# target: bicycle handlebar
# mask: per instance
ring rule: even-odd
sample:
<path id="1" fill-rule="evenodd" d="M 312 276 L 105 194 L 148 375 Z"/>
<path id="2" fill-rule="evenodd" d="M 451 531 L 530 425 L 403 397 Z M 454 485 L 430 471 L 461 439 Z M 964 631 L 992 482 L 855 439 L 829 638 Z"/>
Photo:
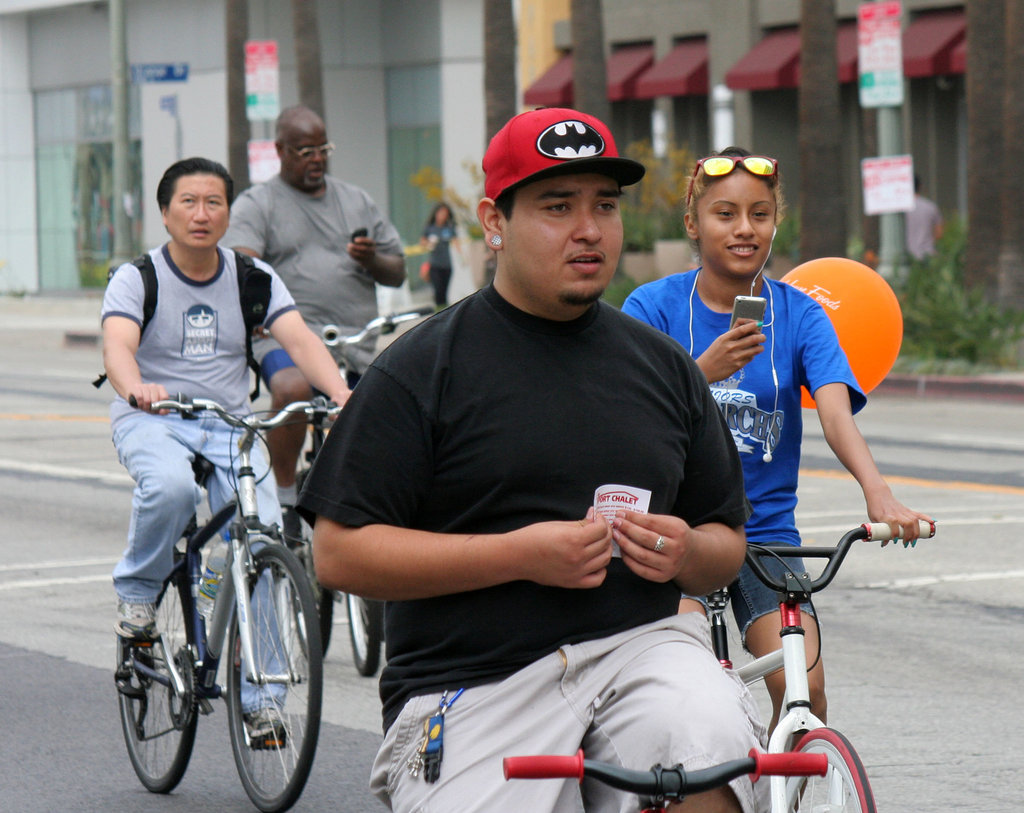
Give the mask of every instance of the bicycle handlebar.
<path id="1" fill-rule="evenodd" d="M 376 332 L 385 335 L 393 332 L 396 326 L 401 323 L 434 314 L 434 306 L 421 306 L 410 310 L 378 317 L 370 321 L 362 330 L 352 335 L 344 336 L 340 327 L 335 324 L 324 325 L 321 331 L 322 339 L 327 346 L 332 347 L 339 345 L 350 345 L 357 344 L 368 336 Z"/>
<path id="2" fill-rule="evenodd" d="M 574 778 L 581 782 L 584 777 L 591 777 L 617 789 L 658 799 L 677 800 L 688 794 L 693 794 L 719 787 L 744 774 L 750 774 L 752 783 L 764 775 L 793 776 L 825 775 L 828 765 L 827 755 L 792 752 L 769 754 L 752 749 L 746 759 L 733 760 L 701 770 L 686 771 L 680 764 L 668 769 L 657 765 L 646 771 L 633 770 L 584 758 L 582 749 L 574 756 L 547 755 L 508 757 L 503 760 L 505 779 Z"/>
<path id="3" fill-rule="evenodd" d="M 176 411 L 186 417 L 195 416 L 196 413 L 207 411 L 214 413 L 231 426 L 254 431 L 275 428 L 288 420 L 292 415 L 301 413 L 313 418 L 320 416 L 336 416 L 342 408 L 319 396 L 309 401 L 299 401 L 288 404 L 270 418 L 261 418 L 258 414 L 236 415 L 228 411 L 216 401 L 200 398 L 191 399 L 179 393 L 176 398 L 157 401 L 151 405 L 151 411 L 168 410 Z M 134 407 L 139 406 L 134 396 L 129 396 L 129 404 Z"/>
<path id="4" fill-rule="evenodd" d="M 809 593 L 817 592 L 825 588 L 831 582 L 854 542 L 858 540 L 887 542 L 898 537 L 887 523 L 865 523 L 846 533 L 834 547 L 807 547 L 795 545 L 767 545 L 751 543 L 747 545 L 746 561 L 760 581 L 771 589 L 782 592 L 791 592 L 794 588 L 792 578 L 799 579 L 798 591 Z M 816 578 L 811 579 L 807 574 L 785 573 L 780 577 L 776 577 L 767 570 L 763 560 L 780 558 L 820 558 L 829 560 Z M 931 538 L 935 536 L 936 526 L 934 522 L 919 521 L 919 538 Z"/>

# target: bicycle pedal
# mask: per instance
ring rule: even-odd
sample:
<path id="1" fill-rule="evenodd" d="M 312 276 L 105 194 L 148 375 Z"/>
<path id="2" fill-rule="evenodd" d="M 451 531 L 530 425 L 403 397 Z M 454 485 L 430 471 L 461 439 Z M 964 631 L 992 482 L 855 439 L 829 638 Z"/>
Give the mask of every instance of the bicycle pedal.
<path id="1" fill-rule="evenodd" d="M 118 692 L 122 695 L 131 699 L 138 700 L 145 698 L 145 691 L 141 688 L 131 683 L 130 674 L 126 676 L 121 674 L 119 669 L 119 673 L 115 675 L 115 682 Z"/>
<path id="2" fill-rule="evenodd" d="M 253 750 L 279 750 L 284 748 L 286 744 L 286 737 L 284 733 L 277 734 L 269 733 L 264 735 L 260 735 L 250 738 L 250 748 Z"/>
<path id="3" fill-rule="evenodd" d="M 212 714 L 214 710 L 212 703 L 206 697 L 198 697 L 198 709 L 200 714 L 206 716 Z"/>

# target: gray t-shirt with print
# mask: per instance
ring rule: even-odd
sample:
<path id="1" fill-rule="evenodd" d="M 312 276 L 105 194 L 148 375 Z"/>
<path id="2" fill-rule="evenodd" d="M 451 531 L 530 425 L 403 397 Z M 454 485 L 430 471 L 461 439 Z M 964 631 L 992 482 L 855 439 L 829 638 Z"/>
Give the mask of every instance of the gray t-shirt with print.
<path id="1" fill-rule="evenodd" d="M 220 265 L 215 276 L 208 281 L 197 282 L 186 277 L 174 264 L 165 246 L 149 251 L 156 272 L 158 293 L 155 311 L 141 338 L 136 357 L 143 381 L 162 384 L 172 397 L 178 394 L 215 400 L 235 415 L 249 412 L 250 372 L 246 362 L 244 320 L 240 303 L 235 253 L 220 247 Z M 107 286 L 101 309 L 101 320 L 115 315 L 128 318 L 143 326 L 144 287 L 140 271 L 131 263 L 118 268 Z M 271 297 L 263 326 L 268 328 L 282 314 L 296 307 L 285 285 L 269 265 L 257 260 L 259 267 L 271 274 Z M 134 410 L 122 397 L 117 396 L 111 406 L 111 424 Z"/>
<path id="2" fill-rule="evenodd" d="M 319 335 L 322 327 L 328 324 L 339 325 L 343 336 L 355 334 L 378 315 L 375 284 L 371 274 L 348 255 L 347 248 L 353 230 L 365 228 L 381 253 L 402 255 L 402 243 L 396 228 L 385 219 L 372 199 L 362 188 L 325 176 L 326 192 L 319 198 L 297 190 L 276 176 L 266 182 L 246 189 L 232 204 L 230 226 L 221 242 L 226 246 L 250 248 L 273 266 L 285 282 L 307 324 Z M 342 356 L 340 348 L 334 348 L 335 359 L 347 361 L 353 372 L 363 372 L 375 354 L 375 342 L 372 338 Z M 278 345 L 270 340 L 260 340 L 255 348 L 257 359 Z"/>

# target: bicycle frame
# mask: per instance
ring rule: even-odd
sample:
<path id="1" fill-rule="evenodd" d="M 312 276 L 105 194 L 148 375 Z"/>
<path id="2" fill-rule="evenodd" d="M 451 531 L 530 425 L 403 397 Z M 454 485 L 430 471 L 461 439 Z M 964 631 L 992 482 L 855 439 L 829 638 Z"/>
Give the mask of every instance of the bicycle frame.
<path id="1" fill-rule="evenodd" d="M 825 727 L 825 723 L 811 713 L 804 628 L 802 624 L 801 604 L 809 600 L 812 593 L 820 591 L 830 584 L 854 542 L 859 540 L 888 542 L 894 536 L 887 523 L 863 524 L 846 533 L 835 547 L 764 546 L 748 545 L 747 561 L 758 578 L 767 586 L 777 591 L 782 622 L 780 633 L 783 646 L 738 668 L 735 672 L 747 685 L 782 668 L 785 676 L 785 689 L 782 715 L 770 737 L 767 752 L 773 754 L 790 752 L 796 744 L 796 733 Z M 827 561 L 818 577 L 812 579 L 808 573 L 786 573 L 784 584 L 773 579 L 761 562 L 760 550 L 784 558 L 821 558 Z M 715 649 L 723 666 L 731 669 L 724 629 L 725 591 L 718 591 L 709 600 L 709 604 Z M 787 811 L 791 800 L 787 798 L 787 778 L 778 776 L 770 776 L 771 811 Z M 935 524 L 922 523 L 921 538 L 927 538 L 935 535 Z"/>

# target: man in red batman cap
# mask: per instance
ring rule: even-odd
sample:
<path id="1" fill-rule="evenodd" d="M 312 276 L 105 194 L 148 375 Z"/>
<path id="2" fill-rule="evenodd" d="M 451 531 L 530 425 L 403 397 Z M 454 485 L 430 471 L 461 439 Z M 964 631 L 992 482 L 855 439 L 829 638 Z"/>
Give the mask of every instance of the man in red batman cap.
<path id="1" fill-rule="evenodd" d="M 374 767 L 370 786 L 393 810 L 542 811 L 635 809 L 635 798 L 587 781 L 504 782 L 503 755 L 585 751 L 588 757 L 643 769 L 657 762 L 695 768 L 745 756 L 764 734 L 744 685 L 719 667 L 702 613 L 677 615 L 679 593 L 703 594 L 731 582 L 744 559 L 747 507 L 736 449 L 698 368 L 679 344 L 600 300 L 622 251 L 621 188 L 642 179 L 643 166 L 618 155 L 610 130 L 596 118 L 569 109 L 542 109 L 517 115 L 493 138 L 484 157 L 485 195 L 477 210 L 487 243 L 498 255 L 494 283 L 398 338 L 370 367 L 327 440 L 300 499 L 300 509 L 316 517 L 314 544 L 318 578 L 324 586 L 387 600 L 387 664 L 381 677 L 385 738 Z M 760 792 L 746 777 L 729 786 L 691 797 L 680 809 L 753 812 Z M 607 491 L 629 492 L 631 510 L 594 499 Z"/>

